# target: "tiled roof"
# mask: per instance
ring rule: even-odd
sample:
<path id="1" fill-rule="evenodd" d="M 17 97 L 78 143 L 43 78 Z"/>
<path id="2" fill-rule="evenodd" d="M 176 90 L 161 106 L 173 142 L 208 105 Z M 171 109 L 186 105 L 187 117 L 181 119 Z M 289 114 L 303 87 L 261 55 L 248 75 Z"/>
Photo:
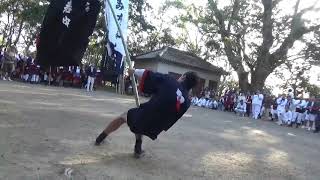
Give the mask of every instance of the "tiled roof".
<path id="1" fill-rule="evenodd" d="M 221 74 L 225 74 L 226 72 L 221 68 L 217 67 L 195 55 L 191 53 L 179 50 L 174 48 L 168 47 L 164 47 L 160 49 L 150 52 L 144 54 L 138 55 L 133 58 L 134 61 L 151 60 L 157 60 L 169 62 L 192 67 L 198 68 L 209 71 Z"/>

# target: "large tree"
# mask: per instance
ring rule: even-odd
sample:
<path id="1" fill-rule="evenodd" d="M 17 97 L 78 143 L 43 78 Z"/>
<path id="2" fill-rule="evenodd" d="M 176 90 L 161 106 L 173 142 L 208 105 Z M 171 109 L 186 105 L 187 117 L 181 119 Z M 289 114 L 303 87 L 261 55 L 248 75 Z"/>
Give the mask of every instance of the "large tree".
<path id="1" fill-rule="evenodd" d="M 306 90 L 308 83 L 309 85 L 310 78 L 310 74 L 311 64 L 307 61 L 299 62 L 295 61 L 289 62 L 291 61 L 288 61 L 276 69 L 274 73 L 279 79 L 281 79 L 282 84 L 279 86 L 283 89 L 292 89 L 294 94 L 296 95 L 300 94 L 302 90 Z"/>
<path id="2" fill-rule="evenodd" d="M 303 39 L 304 35 L 314 32 L 320 28 L 320 24 L 315 22 L 307 22 L 303 17 L 307 12 L 320 10 L 314 4 L 306 8 L 299 8 L 304 1 L 296 0 L 291 13 L 285 14 L 281 10 L 279 5 L 282 0 L 231 0 L 229 5 L 220 7 L 217 0 L 208 0 L 206 7 L 188 6 L 181 6 L 181 0 L 170 4 L 181 9 L 185 9 L 181 16 L 182 20 L 190 22 L 196 26 L 199 32 L 205 36 L 205 40 L 206 48 L 212 51 L 222 51 L 227 58 L 234 71 L 238 74 L 240 89 L 245 90 L 249 89 L 254 90 L 262 89 L 268 76 L 278 67 L 290 59 L 288 55 L 289 50 L 294 47 L 295 42 Z"/>
<path id="3" fill-rule="evenodd" d="M 20 42 L 28 53 L 30 47 L 34 45 L 36 35 L 39 30 L 48 2 L 45 0 L 0 0 L 0 17 L 3 19 L 0 22 L 0 31 L 2 35 L 1 46 L 7 47 L 12 46 L 17 46 Z"/>
<path id="4" fill-rule="evenodd" d="M 146 0 L 135 0 L 130 3 L 129 18 L 129 26 L 128 43 L 131 55 L 135 55 L 162 48 L 164 46 L 174 46 L 176 43 L 176 38 L 173 37 L 171 30 L 164 20 L 161 18 L 165 15 L 165 11 L 160 9 L 161 10 L 154 9 L 148 4 Z"/>
<path id="5" fill-rule="evenodd" d="M 314 38 L 313 38 L 306 42 L 306 46 L 305 49 L 302 50 L 302 52 L 304 56 L 304 58 L 310 60 L 312 64 L 320 66 L 320 30 L 314 32 Z"/>

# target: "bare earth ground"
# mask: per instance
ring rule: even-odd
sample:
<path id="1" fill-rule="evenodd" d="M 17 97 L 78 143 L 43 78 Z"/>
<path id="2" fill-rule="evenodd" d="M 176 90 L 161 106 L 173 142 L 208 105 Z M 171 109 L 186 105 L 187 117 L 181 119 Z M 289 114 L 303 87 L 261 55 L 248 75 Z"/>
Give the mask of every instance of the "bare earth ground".
<path id="1" fill-rule="evenodd" d="M 76 89 L 50 87 L 0 81 L 0 180 L 44 180 L 69 179 L 64 173 L 66 168 L 72 168 L 71 179 L 77 180 L 128 179 L 164 180 L 175 179 L 211 179 L 276 180 L 280 179 L 291 180 L 320 180 L 320 135 L 312 133 L 299 129 L 280 127 L 271 122 L 251 120 L 237 117 L 233 114 L 192 107 L 185 116 L 169 131 L 160 135 L 158 140 L 154 141 L 145 138 L 144 148 L 148 154 L 140 160 L 133 159 L 132 152 L 134 137 L 125 126 L 107 139 L 106 143 L 99 147 L 92 146 L 95 137 L 112 118 L 129 108 L 134 106 L 133 98 L 100 91 L 88 94 L 82 90 Z"/>

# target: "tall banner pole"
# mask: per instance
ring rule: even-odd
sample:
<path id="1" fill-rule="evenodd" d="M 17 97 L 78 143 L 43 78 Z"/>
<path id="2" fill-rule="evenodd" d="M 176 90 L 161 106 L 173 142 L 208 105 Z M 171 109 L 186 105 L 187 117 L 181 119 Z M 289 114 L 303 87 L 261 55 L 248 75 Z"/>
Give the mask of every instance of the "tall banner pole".
<path id="1" fill-rule="evenodd" d="M 106 0 L 112 13 L 113 18 L 116 24 L 118 30 L 120 34 L 123 46 L 125 51 L 126 57 L 126 61 L 129 66 L 129 68 L 133 68 L 132 62 L 131 61 L 130 56 L 125 40 L 121 29 L 119 24 L 114 10 L 110 2 L 110 0 Z M 131 77 L 132 84 L 135 96 L 135 99 L 137 107 L 141 106 L 140 105 L 140 102 L 138 93 L 137 86 L 134 74 Z"/>

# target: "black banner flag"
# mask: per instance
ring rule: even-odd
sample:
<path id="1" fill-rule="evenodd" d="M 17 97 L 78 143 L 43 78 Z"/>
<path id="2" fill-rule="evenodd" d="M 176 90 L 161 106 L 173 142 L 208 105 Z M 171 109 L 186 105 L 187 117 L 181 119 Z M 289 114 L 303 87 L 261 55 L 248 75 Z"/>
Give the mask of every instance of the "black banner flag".
<path id="1" fill-rule="evenodd" d="M 43 22 L 39 38 L 37 42 L 37 63 L 42 66 L 68 66 L 79 65 L 88 45 L 89 37 L 93 32 L 101 6 L 99 0 L 52 0 L 49 6 Z"/>

